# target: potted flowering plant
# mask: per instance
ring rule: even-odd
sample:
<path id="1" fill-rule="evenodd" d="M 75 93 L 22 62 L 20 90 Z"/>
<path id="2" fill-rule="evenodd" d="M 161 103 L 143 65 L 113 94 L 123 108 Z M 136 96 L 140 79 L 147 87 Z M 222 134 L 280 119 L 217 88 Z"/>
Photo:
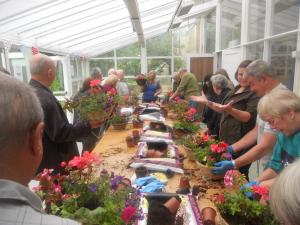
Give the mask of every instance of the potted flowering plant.
<path id="1" fill-rule="evenodd" d="M 145 85 L 147 81 L 147 77 L 143 74 L 138 74 L 136 77 L 136 83 L 140 86 L 144 86 Z"/>
<path id="2" fill-rule="evenodd" d="M 191 108 L 184 112 L 177 113 L 178 122 L 175 122 L 173 128 L 173 134 L 175 138 L 180 138 L 188 133 L 194 133 L 198 131 L 200 126 L 193 123 L 196 114 L 196 110 L 195 108 Z"/>
<path id="3" fill-rule="evenodd" d="M 136 217 L 138 210 L 138 204 L 131 205 L 126 202 L 129 193 L 134 193 L 130 187 L 120 188 L 118 184 L 123 181 L 124 177 L 113 175 L 104 170 L 100 170 L 101 159 L 96 155 L 85 151 L 82 157 L 77 156 L 72 159 L 68 163 L 64 162 L 61 164 L 64 174 L 52 174 L 53 170 L 46 169 L 36 177 L 41 183 L 34 189 L 45 203 L 47 213 L 53 214 L 76 220 L 86 225 L 95 225 L 99 224 L 116 225 L 125 225 L 126 223 L 122 216 L 127 207 L 135 208 L 134 213 L 131 213 L 130 218 Z"/>
<path id="4" fill-rule="evenodd" d="M 126 127 L 127 123 L 126 119 L 126 115 L 122 113 L 119 111 L 117 111 L 113 116 L 111 120 L 112 126 L 113 126 L 115 130 L 124 130 Z"/>
<path id="5" fill-rule="evenodd" d="M 226 191 L 223 193 L 216 195 L 213 200 L 222 217 L 226 220 L 228 224 L 233 225 L 254 225 L 258 224 L 263 225 L 279 225 L 272 214 L 270 208 L 268 204 L 268 195 L 269 191 L 266 187 L 260 186 L 252 186 L 252 188 L 244 189 L 239 188 L 234 192 L 230 192 Z M 227 188 L 234 185 L 239 184 L 239 186 L 245 182 L 245 178 L 238 176 L 236 172 L 231 171 L 226 174 L 224 178 L 224 183 Z M 246 195 L 251 193 L 255 196 L 253 199 L 249 199 Z"/>
<path id="6" fill-rule="evenodd" d="M 117 93 L 115 88 L 110 88 L 108 89 L 104 87 L 100 86 L 100 79 L 95 79 L 90 82 L 90 89 L 82 96 L 80 98 L 71 100 L 67 99 L 64 108 L 72 112 L 73 109 L 78 111 L 80 120 L 84 121 L 97 120 L 99 121 L 108 119 L 112 114 L 115 108 L 118 104 L 120 100 L 120 96 Z"/>

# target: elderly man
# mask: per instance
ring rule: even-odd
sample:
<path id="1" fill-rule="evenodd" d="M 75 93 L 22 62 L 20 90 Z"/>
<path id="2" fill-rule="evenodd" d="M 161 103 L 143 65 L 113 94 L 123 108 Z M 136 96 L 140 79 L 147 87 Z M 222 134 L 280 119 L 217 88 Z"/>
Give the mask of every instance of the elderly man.
<path id="1" fill-rule="evenodd" d="M 29 190 L 27 187 L 28 182 L 32 179 L 42 159 L 43 153 L 42 137 L 44 125 L 43 120 L 43 112 L 37 96 L 33 92 L 30 87 L 11 77 L 0 72 L 0 142 L 0 224 L 57 224 L 80 225 L 77 222 L 51 215 L 47 215 L 43 211 L 42 203 L 38 196 Z"/>
<path id="2" fill-rule="evenodd" d="M 180 69 L 179 69 L 178 73 L 180 80 L 181 80 L 179 85 L 174 93 L 170 98 L 170 100 L 171 100 L 180 95 L 183 95 L 185 100 L 189 100 L 190 96 L 199 96 L 200 94 L 200 93 L 197 80 L 194 74 L 190 73 L 188 73 L 186 69 L 182 68 Z"/>
<path id="3" fill-rule="evenodd" d="M 49 88 L 55 78 L 56 69 L 54 61 L 46 55 L 38 54 L 33 56 L 30 62 L 30 69 L 32 76 L 30 84 L 34 89 L 39 99 L 43 109 L 45 118 L 44 120 L 45 126 L 43 136 L 44 156 L 38 171 L 39 172 L 46 168 L 52 168 L 57 170 L 62 161 L 68 161 L 77 155 L 79 155 L 76 142 L 89 135 L 92 129 L 100 126 L 102 122 L 85 123 L 87 122 L 80 122 L 74 125 L 69 123 L 60 104 Z"/>
<path id="4" fill-rule="evenodd" d="M 237 142 L 228 147 L 229 152 L 233 153 L 238 152 L 245 148 L 253 146 L 249 151 L 236 159 L 231 161 L 223 161 L 216 163 L 214 168 L 212 170 L 213 173 L 218 174 L 222 174 L 231 169 L 235 168 L 239 168 L 255 161 L 261 159 L 263 168 L 265 168 L 267 163 L 269 160 L 272 153 L 272 150 L 276 142 L 276 131 L 270 127 L 270 125 L 262 120 L 258 114 L 256 122 L 256 126 L 250 131 L 241 139 Z M 252 91 L 254 91 L 258 96 L 263 96 L 272 90 L 281 89 L 286 89 L 286 87 L 279 82 L 273 70 L 272 66 L 268 63 L 262 60 L 256 60 L 246 67 L 244 74 L 244 78 L 246 78 L 250 85 Z"/>
<path id="5" fill-rule="evenodd" d="M 125 81 L 124 76 L 125 78 L 125 74 L 123 70 L 117 70 L 117 73 L 119 80 L 116 87 L 117 91 L 117 93 L 121 96 L 128 96 L 130 95 L 130 91 L 128 86 L 126 82 Z"/>

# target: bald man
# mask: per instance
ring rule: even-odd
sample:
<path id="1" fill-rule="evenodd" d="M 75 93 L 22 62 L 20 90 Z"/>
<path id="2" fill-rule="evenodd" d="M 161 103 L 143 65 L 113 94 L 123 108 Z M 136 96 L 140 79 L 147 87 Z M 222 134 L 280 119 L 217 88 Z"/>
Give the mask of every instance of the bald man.
<path id="1" fill-rule="evenodd" d="M 39 173 L 45 168 L 51 168 L 58 172 L 59 172 L 59 166 L 62 161 L 68 161 L 79 154 L 77 147 L 76 142 L 89 135 L 92 129 L 100 126 L 102 122 L 91 123 L 83 122 L 79 122 L 74 125 L 69 123 L 65 114 L 60 104 L 49 88 L 55 79 L 56 69 L 55 62 L 48 56 L 41 54 L 33 55 L 30 65 L 31 79 L 29 84 L 33 87 L 38 97 L 43 109 L 44 115 L 44 122 L 45 124 L 42 141 L 43 141 L 44 153 L 43 158 L 38 170 Z"/>

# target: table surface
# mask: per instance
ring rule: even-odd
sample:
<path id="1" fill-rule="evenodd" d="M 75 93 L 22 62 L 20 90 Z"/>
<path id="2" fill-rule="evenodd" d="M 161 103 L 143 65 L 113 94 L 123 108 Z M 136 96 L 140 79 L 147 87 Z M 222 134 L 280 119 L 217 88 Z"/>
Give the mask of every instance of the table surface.
<path id="1" fill-rule="evenodd" d="M 112 126 L 106 131 L 102 139 L 98 143 L 93 151 L 100 154 L 103 160 L 103 167 L 109 171 L 113 172 L 116 174 L 131 178 L 134 173 L 134 170 L 128 166 L 132 162 L 132 158 L 137 149 L 137 146 L 128 149 L 125 139 L 127 136 L 132 134 L 132 124 L 127 124 L 126 130 L 118 131 L 113 129 Z M 208 185 L 212 185 L 214 188 L 208 188 L 207 192 L 198 197 L 198 204 L 200 210 L 206 207 L 211 207 L 216 209 L 214 205 L 210 200 L 210 196 L 221 191 L 223 187 L 222 185 L 222 181 L 216 182 L 211 182 L 207 181 Z M 190 180 L 190 185 L 198 184 L 203 182 L 200 175 L 199 164 L 191 160 L 185 159 L 183 163 L 185 174 Z M 178 188 L 179 180 L 184 175 L 180 174 L 176 174 L 171 178 L 169 179 L 166 188 L 166 192 L 175 193 Z M 218 213 L 216 220 L 216 224 L 221 225 L 226 224 L 225 222 Z M 186 155 L 185 149 L 181 146 L 179 146 L 179 150 L 182 154 Z M 173 121 L 168 119 L 165 124 L 172 125 Z M 134 130 L 142 130 L 138 129 L 134 128 Z"/>

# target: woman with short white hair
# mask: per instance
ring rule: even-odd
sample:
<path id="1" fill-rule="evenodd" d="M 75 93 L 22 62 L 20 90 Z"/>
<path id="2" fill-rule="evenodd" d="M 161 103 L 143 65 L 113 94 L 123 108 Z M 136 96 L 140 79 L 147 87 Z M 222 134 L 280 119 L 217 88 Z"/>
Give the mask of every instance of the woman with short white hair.
<path id="1" fill-rule="evenodd" d="M 267 94 L 259 101 L 258 108 L 258 112 L 263 120 L 267 121 L 272 127 L 279 131 L 277 135 L 277 141 L 273 151 L 271 159 L 268 164 L 267 168 L 260 177 L 256 179 L 256 182 L 253 181 L 248 184 L 260 184 L 264 186 L 271 186 L 277 176 L 282 170 L 286 166 L 293 162 L 296 159 L 300 157 L 300 98 L 296 94 L 289 90 L 285 89 L 278 89 L 272 91 Z"/>
<path id="2" fill-rule="evenodd" d="M 273 213 L 278 220 L 285 225 L 294 225 L 299 224 L 300 218 L 299 207 L 300 209 L 300 197 L 299 193 L 300 187 L 300 162 L 299 160 L 286 167 L 282 172 L 275 181 L 271 189 L 270 196 L 270 203 L 271 209 Z"/>

